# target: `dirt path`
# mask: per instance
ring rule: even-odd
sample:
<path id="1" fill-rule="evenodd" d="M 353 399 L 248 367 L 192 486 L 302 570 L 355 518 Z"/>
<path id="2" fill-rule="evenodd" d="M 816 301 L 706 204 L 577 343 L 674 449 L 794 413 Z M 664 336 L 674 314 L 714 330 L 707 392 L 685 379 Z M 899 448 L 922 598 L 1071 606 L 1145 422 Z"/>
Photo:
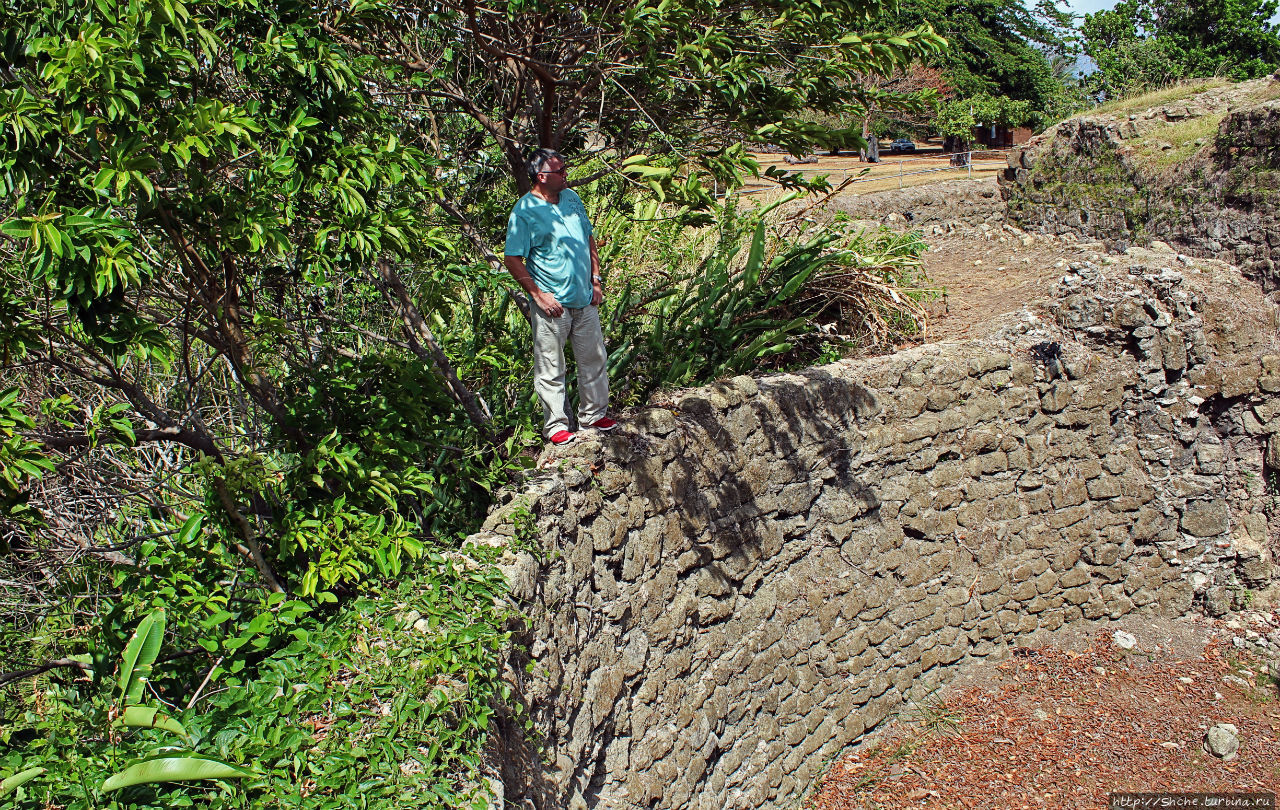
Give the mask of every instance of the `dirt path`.
<path id="1" fill-rule="evenodd" d="M 1061 638 L 1052 646 L 1017 651 L 1008 660 L 969 666 L 954 683 L 905 711 L 836 760 L 806 806 L 812 810 L 850 810 L 854 808 L 1105 808 L 1112 792 L 1276 792 L 1280 787 L 1280 696 L 1265 663 L 1235 647 L 1235 632 L 1217 623 L 1128 619 L 1125 623 L 1138 643 L 1131 650 L 1119 647 L 1112 627 L 1086 640 Z M 1224 760 L 1203 750 L 1207 729 L 1222 722 L 1235 726 L 1239 739 L 1238 755 Z M 1276 632 L 1277 615 L 1252 612 L 1244 623 L 1251 632 Z"/>
<path id="2" fill-rule="evenodd" d="M 927 338 L 933 341 L 978 337 L 1002 315 L 1015 312 L 1027 304 L 1049 294 L 1062 275 L 1067 264 L 1099 259 L 1098 245 L 1049 241 L 1043 236 L 1010 233 L 1002 229 L 965 228 L 949 234 L 928 237 L 929 250 L 924 257 L 924 265 L 931 282 L 945 290 L 944 298 L 930 305 L 931 317 Z"/>

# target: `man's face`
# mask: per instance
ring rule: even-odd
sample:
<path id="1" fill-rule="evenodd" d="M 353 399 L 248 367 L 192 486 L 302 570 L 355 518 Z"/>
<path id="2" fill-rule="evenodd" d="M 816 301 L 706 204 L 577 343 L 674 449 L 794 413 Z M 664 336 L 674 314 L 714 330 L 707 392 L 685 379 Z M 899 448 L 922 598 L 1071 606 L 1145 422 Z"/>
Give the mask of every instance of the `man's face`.
<path id="1" fill-rule="evenodd" d="M 558 158 L 552 157 L 543 164 L 542 171 L 538 173 L 539 181 L 547 190 L 557 192 L 567 187 L 566 176 L 566 168 L 564 162 Z"/>

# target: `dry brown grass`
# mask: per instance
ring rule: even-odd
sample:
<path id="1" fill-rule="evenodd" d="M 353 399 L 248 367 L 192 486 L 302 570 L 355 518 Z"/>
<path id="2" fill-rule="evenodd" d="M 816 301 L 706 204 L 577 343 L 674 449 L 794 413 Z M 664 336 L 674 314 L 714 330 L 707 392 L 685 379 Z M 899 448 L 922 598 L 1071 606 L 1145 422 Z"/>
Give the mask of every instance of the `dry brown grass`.
<path id="1" fill-rule="evenodd" d="M 1222 78 L 1192 80 L 1178 83 L 1152 91 L 1111 101 L 1081 113 L 1081 116 L 1110 115 L 1123 115 L 1142 110 L 1165 105 L 1186 99 L 1204 92 L 1231 84 L 1230 80 Z"/>
<path id="2" fill-rule="evenodd" d="M 1219 112 L 1210 115 L 1185 119 L 1165 125 L 1146 133 L 1140 138 L 1133 141 L 1134 153 L 1141 161 L 1160 170 L 1165 170 L 1182 164 L 1213 138 L 1227 113 Z"/>

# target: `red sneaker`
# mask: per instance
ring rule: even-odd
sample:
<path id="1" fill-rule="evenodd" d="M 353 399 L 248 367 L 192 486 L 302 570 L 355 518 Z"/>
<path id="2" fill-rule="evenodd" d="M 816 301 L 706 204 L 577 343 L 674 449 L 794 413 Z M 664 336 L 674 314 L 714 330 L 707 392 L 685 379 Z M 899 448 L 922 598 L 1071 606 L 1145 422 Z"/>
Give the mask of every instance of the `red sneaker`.
<path id="1" fill-rule="evenodd" d="M 618 424 L 615 420 L 608 417 L 603 417 L 592 424 L 588 427 L 603 431 L 610 431 L 616 428 Z"/>
<path id="2" fill-rule="evenodd" d="M 560 430 L 550 436 L 551 443 L 555 445 L 565 445 L 575 440 L 576 434 L 567 430 Z"/>

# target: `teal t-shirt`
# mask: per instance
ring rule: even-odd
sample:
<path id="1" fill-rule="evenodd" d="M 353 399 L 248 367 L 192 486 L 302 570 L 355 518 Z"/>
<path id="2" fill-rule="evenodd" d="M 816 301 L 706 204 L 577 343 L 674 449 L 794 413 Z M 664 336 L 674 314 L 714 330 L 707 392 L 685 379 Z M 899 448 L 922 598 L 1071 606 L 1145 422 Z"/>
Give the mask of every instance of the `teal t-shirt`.
<path id="1" fill-rule="evenodd" d="M 563 306 L 573 308 L 587 307 L 592 299 L 590 241 L 593 230 L 581 198 L 569 188 L 560 192 L 558 203 L 552 204 L 532 193 L 527 193 L 518 200 L 509 218 L 504 255 L 524 257 L 530 274 L 540 289 L 552 295 Z"/>

